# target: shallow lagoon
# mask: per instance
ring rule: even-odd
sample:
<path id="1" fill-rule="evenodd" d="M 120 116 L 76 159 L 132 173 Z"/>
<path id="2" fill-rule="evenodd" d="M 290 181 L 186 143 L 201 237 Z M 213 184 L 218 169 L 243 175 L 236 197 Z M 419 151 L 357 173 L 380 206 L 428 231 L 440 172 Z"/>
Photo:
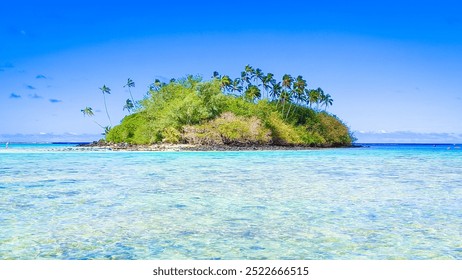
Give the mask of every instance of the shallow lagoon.
<path id="1" fill-rule="evenodd" d="M 66 146 L 44 145 L 13 145 L 7 150 L 0 146 L 0 259 L 462 259 L 462 151 L 450 145 L 374 145 L 368 148 L 261 152 L 138 152 L 82 151 Z"/>

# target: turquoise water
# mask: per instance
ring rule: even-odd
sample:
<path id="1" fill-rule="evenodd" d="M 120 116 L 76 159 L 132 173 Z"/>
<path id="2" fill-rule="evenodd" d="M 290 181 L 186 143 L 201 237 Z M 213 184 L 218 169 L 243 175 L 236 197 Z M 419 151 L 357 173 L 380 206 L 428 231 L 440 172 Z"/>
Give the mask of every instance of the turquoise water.
<path id="1" fill-rule="evenodd" d="M 462 259 L 462 150 L 450 145 L 374 145 L 368 148 L 262 152 L 132 152 L 84 151 L 65 145 L 10 145 L 8 150 L 0 144 L 0 259 Z"/>

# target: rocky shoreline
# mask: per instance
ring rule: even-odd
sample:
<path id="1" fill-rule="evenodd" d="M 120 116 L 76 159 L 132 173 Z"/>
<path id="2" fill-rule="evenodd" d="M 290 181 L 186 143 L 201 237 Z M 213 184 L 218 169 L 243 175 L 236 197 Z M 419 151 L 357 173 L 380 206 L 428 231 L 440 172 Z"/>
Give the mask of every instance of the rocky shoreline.
<path id="1" fill-rule="evenodd" d="M 147 145 L 137 145 L 126 143 L 107 143 L 103 141 L 94 142 L 89 144 L 84 144 L 78 145 L 78 147 L 103 149 L 115 151 L 266 151 L 289 150 L 315 150 L 329 148 L 346 148 L 345 146 L 341 147 L 321 147 L 277 145 L 204 145 L 182 144 L 172 144 L 166 143 Z M 347 146 L 350 147 L 357 147 L 355 146 Z"/>

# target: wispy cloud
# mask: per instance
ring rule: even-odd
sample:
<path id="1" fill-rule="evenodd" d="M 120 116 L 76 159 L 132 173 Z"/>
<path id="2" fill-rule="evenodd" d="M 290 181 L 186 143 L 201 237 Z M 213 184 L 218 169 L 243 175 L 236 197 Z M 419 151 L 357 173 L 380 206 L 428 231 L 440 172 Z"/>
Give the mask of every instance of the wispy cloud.
<path id="1" fill-rule="evenodd" d="M 62 101 L 63 100 L 53 99 L 49 99 L 49 102 L 54 103 L 61 103 Z"/>
<path id="2" fill-rule="evenodd" d="M 359 143 L 458 143 L 462 142 L 462 134 L 454 133 L 422 133 L 406 131 L 390 132 L 381 131 L 369 132 L 360 131 L 355 133 Z"/>
<path id="3" fill-rule="evenodd" d="M 11 93 L 9 97 L 10 98 L 14 99 L 18 99 L 21 98 L 21 95 L 15 93 Z"/>
<path id="4" fill-rule="evenodd" d="M 36 88 L 34 86 L 30 85 L 26 85 L 26 88 L 30 90 L 35 90 Z"/>
<path id="5" fill-rule="evenodd" d="M 35 142 L 91 142 L 96 140 L 101 139 L 101 135 L 97 134 L 83 134 L 67 133 L 61 134 L 47 133 L 43 133 L 31 134 L 0 134 L 0 142 L 26 142 L 30 143 Z"/>
<path id="6" fill-rule="evenodd" d="M 14 68 L 14 65 L 12 63 L 8 62 L 7 63 L 1 64 L 0 65 L 0 71 L 6 71 L 4 70 L 8 69 Z"/>
<path id="7" fill-rule="evenodd" d="M 37 94 L 29 94 L 28 97 L 34 99 L 42 99 L 42 96 L 40 96 Z"/>
<path id="8" fill-rule="evenodd" d="M 47 77 L 41 74 L 40 74 L 36 76 L 36 79 L 47 79 Z"/>

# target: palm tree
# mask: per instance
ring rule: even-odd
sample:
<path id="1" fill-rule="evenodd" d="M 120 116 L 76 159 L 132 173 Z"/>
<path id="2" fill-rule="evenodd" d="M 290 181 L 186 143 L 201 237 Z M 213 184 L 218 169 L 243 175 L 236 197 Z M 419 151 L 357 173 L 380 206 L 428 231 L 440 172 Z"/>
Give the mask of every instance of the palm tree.
<path id="1" fill-rule="evenodd" d="M 90 116 L 88 117 L 94 116 L 94 113 L 92 108 L 91 107 L 87 107 L 81 110 L 81 112 L 82 112 L 84 116 Z"/>
<path id="2" fill-rule="evenodd" d="M 231 86 L 231 90 L 234 92 L 236 92 L 241 93 L 243 89 L 243 86 L 241 84 L 241 79 L 239 78 L 235 78 L 237 79 L 232 80 Z"/>
<path id="3" fill-rule="evenodd" d="M 306 104 L 306 106 L 311 108 L 310 98 L 310 94 L 311 90 L 307 88 L 305 88 L 304 95 L 304 100 Z"/>
<path id="4" fill-rule="evenodd" d="M 263 79 L 265 75 L 264 74 L 260 68 L 257 68 L 254 73 L 255 77 L 254 75 L 255 82 L 259 82 L 257 81 L 259 80 L 263 82 Z"/>
<path id="5" fill-rule="evenodd" d="M 290 112 L 290 108 L 292 105 L 290 101 L 291 101 L 293 93 L 292 88 L 293 80 L 292 76 L 288 74 L 284 74 L 282 80 L 283 94 L 281 94 L 281 99 L 284 103 L 283 104 L 283 113 L 285 108 L 285 103 L 289 101 L 290 105 L 288 112 Z"/>
<path id="6" fill-rule="evenodd" d="M 232 82 L 232 81 L 228 75 L 225 75 L 221 77 L 220 82 L 220 86 L 223 91 L 225 91 L 230 88 L 230 86 Z"/>
<path id="7" fill-rule="evenodd" d="M 318 89 L 316 90 L 318 93 L 316 105 L 316 110 L 320 111 L 319 110 L 319 107 L 320 103 L 325 95 L 324 91 L 320 88 L 316 88 Z"/>
<path id="8" fill-rule="evenodd" d="M 155 79 L 154 84 L 153 82 L 150 86 L 150 90 L 153 91 L 159 91 L 164 85 L 165 87 L 165 83 L 161 82 L 159 79 Z"/>
<path id="9" fill-rule="evenodd" d="M 321 102 L 320 100 L 321 105 L 324 105 L 325 107 L 324 111 L 325 110 L 327 110 L 327 107 L 332 105 L 333 104 L 333 100 L 330 95 L 331 94 L 325 94 L 323 93 L 321 97 Z"/>
<path id="10" fill-rule="evenodd" d="M 245 98 L 253 102 L 257 99 L 261 97 L 261 93 L 259 88 L 258 87 L 254 85 L 249 85 L 244 94 Z"/>
<path id="11" fill-rule="evenodd" d="M 316 103 L 317 108 L 316 108 L 317 110 L 319 105 L 320 99 L 321 94 L 323 89 L 319 88 L 315 90 L 313 89 L 309 91 L 309 95 L 308 99 L 310 103 L 310 107 L 312 107 L 312 104 Z"/>
<path id="12" fill-rule="evenodd" d="M 280 94 L 281 96 L 282 87 L 280 82 L 278 82 L 272 81 L 272 87 L 270 89 L 270 96 L 271 96 L 273 100 L 279 100 Z"/>
<path id="13" fill-rule="evenodd" d="M 271 88 L 274 75 L 271 73 L 269 73 L 263 77 L 262 82 L 263 89 L 265 94 L 266 94 L 266 98 L 269 99 L 267 92 L 268 94 L 268 92 Z"/>
<path id="14" fill-rule="evenodd" d="M 303 101 L 305 89 L 306 87 L 306 82 L 300 74 L 295 80 L 294 85 L 294 90 L 296 95 L 297 103 L 299 103 L 302 101 Z"/>
<path id="15" fill-rule="evenodd" d="M 221 78 L 220 74 L 216 71 L 214 71 L 213 74 L 212 78 L 219 79 Z"/>
<path id="16" fill-rule="evenodd" d="M 243 72 L 242 70 L 240 79 L 242 87 L 245 87 L 247 82 L 247 84 L 250 82 L 246 72 L 244 70 Z"/>
<path id="17" fill-rule="evenodd" d="M 284 74 L 282 80 L 282 84 L 283 88 L 284 88 L 288 91 L 290 91 L 292 87 L 293 79 L 290 74 Z"/>
<path id="18" fill-rule="evenodd" d="M 94 116 L 94 113 L 92 108 L 90 107 L 86 107 L 80 111 L 83 113 L 84 117 L 86 116 L 90 117 Z M 100 124 L 94 120 L 92 121 L 100 127 L 104 129 L 104 127 Z"/>
<path id="19" fill-rule="evenodd" d="M 98 88 L 102 91 L 104 100 L 105 110 L 108 118 L 111 125 L 112 127 L 112 123 L 107 109 L 106 99 L 105 95 L 108 94 L 110 94 L 111 89 L 108 87 L 104 85 L 102 86 L 104 87 Z"/>
<path id="20" fill-rule="evenodd" d="M 252 79 L 254 79 L 255 75 L 255 71 L 253 67 L 249 65 L 246 65 L 245 67 L 245 71 L 244 71 L 246 74 L 247 79 L 246 79 L 248 84 L 250 84 Z"/>
<path id="21" fill-rule="evenodd" d="M 282 110 L 282 115 L 284 115 L 285 107 L 286 103 L 291 101 L 291 96 L 290 92 L 285 89 L 284 88 L 281 92 L 278 103 L 281 102 L 282 102 L 283 105 Z"/>
<path id="22" fill-rule="evenodd" d="M 284 89 L 284 91 L 283 89 L 280 95 L 280 99 L 281 99 L 283 103 L 286 103 L 291 101 L 291 95 L 288 91 Z"/>
<path id="23" fill-rule="evenodd" d="M 299 104 L 305 99 L 304 97 L 306 85 L 306 82 L 300 74 L 295 80 L 293 83 L 293 89 L 290 93 L 294 96 L 295 99 L 297 104 Z M 293 104 L 291 103 L 288 111 L 286 115 L 286 119 L 289 115 L 291 110 L 292 110 Z"/>
<path id="24" fill-rule="evenodd" d="M 130 87 L 135 87 L 135 85 L 134 81 L 129 78 L 128 78 L 127 82 L 124 86 L 124 87 L 128 87 L 129 92 L 131 99 L 133 107 L 136 104 L 132 95 Z"/>
<path id="25" fill-rule="evenodd" d="M 105 126 L 104 129 L 104 133 L 101 135 L 107 135 L 111 129 L 111 126 Z"/>
<path id="26" fill-rule="evenodd" d="M 123 108 L 123 110 L 128 109 L 126 110 L 130 113 L 134 108 L 135 107 L 133 103 L 129 98 L 128 100 L 127 98 L 126 103 Z"/>

